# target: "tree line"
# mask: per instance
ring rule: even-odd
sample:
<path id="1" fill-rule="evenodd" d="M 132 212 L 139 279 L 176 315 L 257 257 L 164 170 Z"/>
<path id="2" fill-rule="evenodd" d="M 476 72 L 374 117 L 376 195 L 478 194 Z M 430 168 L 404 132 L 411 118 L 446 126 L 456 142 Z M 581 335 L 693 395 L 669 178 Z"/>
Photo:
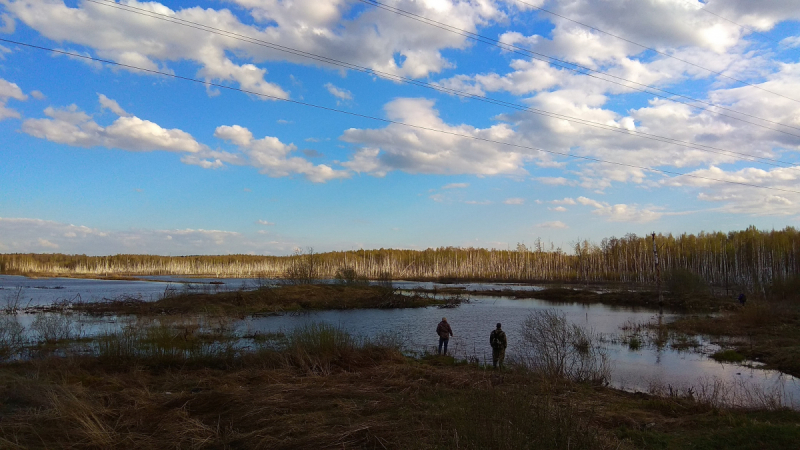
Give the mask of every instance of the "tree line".
<path id="1" fill-rule="evenodd" d="M 547 282 L 616 282 L 654 284 L 658 277 L 653 242 L 659 259 L 659 269 L 666 279 L 677 270 L 691 273 L 713 286 L 739 287 L 754 290 L 795 279 L 799 275 L 800 234 L 793 226 L 777 231 L 761 231 L 752 226 L 742 231 L 671 235 L 638 236 L 634 234 L 604 239 L 598 244 L 587 241 L 575 242 L 568 252 L 560 248 L 546 248 L 539 239 L 530 246 L 519 244 L 513 249 L 497 249 L 445 247 L 423 250 L 386 249 L 344 251 L 321 253 L 301 252 L 288 256 L 223 255 L 211 256 L 167 256 L 124 254 L 107 256 L 52 254 L 0 254 L 0 273 L 11 274 L 94 275 L 200 275 L 218 277 L 254 277 L 279 278 L 299 272 L 314 278 L 333 278 L 344 269 L 370 279 L 438 279 Z"/>

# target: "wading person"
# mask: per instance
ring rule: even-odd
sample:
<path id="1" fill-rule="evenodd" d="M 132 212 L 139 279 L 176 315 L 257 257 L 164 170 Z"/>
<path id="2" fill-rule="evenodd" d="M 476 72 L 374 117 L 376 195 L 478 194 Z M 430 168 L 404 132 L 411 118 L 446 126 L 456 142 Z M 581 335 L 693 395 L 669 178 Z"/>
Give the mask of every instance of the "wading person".
<path id="1" fill-rule="evenodd" d="M 437 325 L 436 331 L 439 337 L 438 354 L 447 354 L 448 343 L 450 336 L 454 336 L 451 328 L 445 317 L 443 317 L 441 322 Z"/>
<path id="2" fill-rule="evenodd" d="M 495 370 L 498 366 L 502 369 L 505 356 L 505 352 L 507 345 L 506 333 L 501 328 L 501 323 L 497 323 L 496 329 L 491 332 L 490 337 L 490 344 L 492 348 L 493 364 Z"/>

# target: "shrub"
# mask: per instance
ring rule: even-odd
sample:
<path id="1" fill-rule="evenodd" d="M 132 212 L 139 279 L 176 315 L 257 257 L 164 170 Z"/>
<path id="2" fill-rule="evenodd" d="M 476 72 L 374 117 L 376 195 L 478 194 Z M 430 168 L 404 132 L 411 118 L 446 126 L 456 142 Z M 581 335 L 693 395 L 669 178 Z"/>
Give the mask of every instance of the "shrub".
<path id="1" fill-rule="evenodd" d="M 16 354 L 21 351 L 25 343 L 25 329 L 18 321 L 15 315 L 0 315 L 0 359 L 6 359 Z"/>
<path id="2" fill-rule="evenodd" d="M 674 268 L 666 273 L 666 286 L 667 290 L 676 295 L 693 295 L 707 293 L 709 288 L 705 280 L 700 276 L 686 269 L 678 268 Z"/>
<path id="3" fill-rule="evenodd" d="M 335 278 L 340 284 L 351 285 L 364 285 L 368 284 L 368 280 L 364 277 L 358 275 L 354 268 L 347 267 L 342 267 L 337 270 L 335 274 Z"/>
<path id="4" fill-rule="evenodd" d="M 78 327 L 74 319 L 70 315 L 57 313 L 43 313 L 38 314 L 31 325 L 31 330 L 38 335 L 39 341 L 50 343 L 71 339 L 80 334 Z"/>
<path id="5" fill-rule="evenodd" d="M 561 377 L 576 381 L 604 382 L 609 374 L 608 358 L 606 352 L 600 345 L 598 337 L 593 333 L 567 321 L 566 316 L 558 310 L 551 309 L 533 312 L 525 319 L 522 329 L 522 347 L 520 357 L 522 364 L 549 377 Z"/>

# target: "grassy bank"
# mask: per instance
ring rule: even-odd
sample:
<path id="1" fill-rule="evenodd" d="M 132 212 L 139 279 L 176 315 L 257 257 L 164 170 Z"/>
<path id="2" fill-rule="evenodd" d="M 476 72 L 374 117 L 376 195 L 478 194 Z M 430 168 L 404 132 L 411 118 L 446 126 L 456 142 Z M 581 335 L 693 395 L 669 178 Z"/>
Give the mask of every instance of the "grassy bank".
<path id="1" fill-rule="evenodd" d="M 154 315 L 159 314 L 207 314 L 237 316 L 274 314 L 289 311 L 374 308 L 407 308 L 431 306 L 450 306 L 458 303 L 459 298 L 427 295 L 402 295 L 392 289 L 379 286 L 331 284 L 304 284 L 265 287 L 249 291 L 198 292 L 186 291 L 167 291 L 161 299 L 151 302 L 136 298 L 122 298 L 109 301 L 78 303 L 71 306 L 73 310 L 97 315 L 112 314 Z"/>
<path id="2" fill-rule="evenodd" d="M 576 383 L 542 376 L 518 366 L 499 372 L 444 357 L 427 356 L 417 360 L 404 357 L 390 340 L 363 340 L 329 326 L 311 325 L 272 342 L 245 350 L 225 345 L 224 337 L 188 337 L 158 329 L 106 336 L 94 356 L 44 357 L 32 361 L 0 365 L 0 448 L 254 448 L 287 449 L 349 448 L 380 449 L 564 449 L 795 448 L 800 436 L 800 413 L 783 410 L 761 411 L 730 410 L 682 397 L 661 397 L 620 392 L 597 385 Z M 219 345 L 203 346 L 197 343 L 211 341 Z"/>
<path id="3" fill-rule="evenodd" d="M 744 306 L 715 315 L 701 314 L 689 315 L 667 325 L 670 329 L 684 333 L 710 335 L 727 348 L 747 359 L 763 362 L 770 368 L 776 369 L 800 378 L 800 304 L 796 301 L 769 301 L 756 299 L 750 301 Z"/>

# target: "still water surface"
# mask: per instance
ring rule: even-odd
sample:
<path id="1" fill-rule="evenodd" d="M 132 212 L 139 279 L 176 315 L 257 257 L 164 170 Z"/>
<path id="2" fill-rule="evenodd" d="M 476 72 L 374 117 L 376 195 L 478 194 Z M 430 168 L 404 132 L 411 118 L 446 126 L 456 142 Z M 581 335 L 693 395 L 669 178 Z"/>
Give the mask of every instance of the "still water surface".
<path id="1" fill-rule="evenodd" d="M 627 323 L 674 320 L 677 315 L 650 309 L 591 304 L 552 303 L 541 300 L 470 296 L 471 302 L 452 309 L 427 308 L 376 310 L 317 311 L 300 314 L 251 318 L 237 324 L 238 329 L 249 332 L 287 332 L 296 327 L 315 322 L 324 322 L 342 327 L 357 335 L 374 336 L 384 333 L 396 333 L 405 340 L 406 347 L 414 351 L 433 351 L 438 339 L 434 330 L 442 317 L 447 317 L 455 335 L 450 341 L 450 352 L 458 357 L 465 358 L 472 356 L 484 361 L 492 357 L 487 336 L 499 321 L 508 335 L 507 357 L 513 358 L 525 318 L 533 311 L 554 308 L 563 312 L 569 321 L 594 331 L 603 337 L 610 360 L 612 385 L 623 389 L 645 391 L 657 387 L 685 391 L 690 388 L 697 392 L 714 385 L 732 398 L 733 402 L 745 404 L 753 401 L 746 396 L 760 393 L 777 395 L 785 405 L 800 409 L 800 380 L 776 371 L 719 363 L 707 357 L 719 348 L 701 337 L 699 347 L 692 351 L 679 351 L 667 346 L 643 345 L 639 350 L 632 350 L 619 340 L 623 333 L 621 327 Z M 58 278 L 33 279 L 11 276 L 0 276 L 0 304 L 22 287 L 22 305 L 40 306 L 63 300 L 97 301 L 126 295 L 154 301 L 168 289 L 230 290 L 256 287 L 256 280 L 204 279 L 169 277 L 148 277 L 151 281 L 116 281 Z M 476 283 L 457 285 L 436 285 L 442 287 L 461 286 L 468 290 L 505 289 L 537 290 L 541 287 L 509 284 Z M 114 326 L 108 320 L 86 319 L 82 331 L 89 335 L 108 330 Z M 396 282 L 397 287 L 408 289 L 417 287 L 434 288 L 434 283 Z M 33 317 L 19 317 L 24 325 L 28 325 Z M 226 283 L 210 285 L 211 281 Z"/>

